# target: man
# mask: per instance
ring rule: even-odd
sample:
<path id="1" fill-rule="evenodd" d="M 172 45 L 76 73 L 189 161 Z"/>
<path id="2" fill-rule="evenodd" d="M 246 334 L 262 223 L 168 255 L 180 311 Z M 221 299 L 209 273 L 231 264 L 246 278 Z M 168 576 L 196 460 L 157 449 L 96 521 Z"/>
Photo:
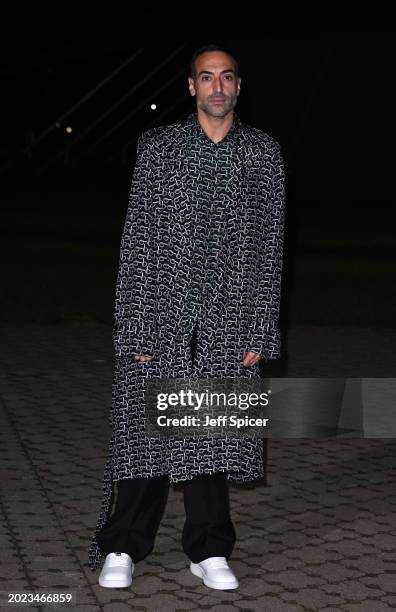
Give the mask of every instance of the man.
<path id="1" fill-rule="evenodd" d="M 166 378 L 259 377 L 259 360 L 280 357 L 279 313 L 281 281 L 285 198 L 283 160 L 278 142 L 266 133 L 242 123 L 234 111 L 241 85 L 237 61 L 225 50 L 212 44 L 194 52 L 188 82 L 190 94 L 196 98 L 196 110 L 183 121 L 149 130 L 140 135 L 121 247 L 116 293 L 114 340 L 116 352 L 111 415 L 112 434 L 104 478 L 101 512 L 89 552 L 91 570 L 97 569 L 102 559 L 106 558 L 98 583 L 106 587 L 130 586 L 135 564 L 151 552 L 167 498 L 169 483 L 183 482 L 186 517 L 182 535 L 182 548 L 190 560 L 190 570 L 212 589 L 238 588 L 238 580 L 228 563 L 237 536 L 229 513 L 228 481 L 249 482 L 264 477 L 262 438 L 214 437 L 209 428 L 205 437 L 149 437 L 146 430 L 145 393 L 148 378 Z M 117 503 L 112 517 L 113 481 L 117 481 Z M 191 341 L 194 335 L 197 349 L 192 356 Z"/>

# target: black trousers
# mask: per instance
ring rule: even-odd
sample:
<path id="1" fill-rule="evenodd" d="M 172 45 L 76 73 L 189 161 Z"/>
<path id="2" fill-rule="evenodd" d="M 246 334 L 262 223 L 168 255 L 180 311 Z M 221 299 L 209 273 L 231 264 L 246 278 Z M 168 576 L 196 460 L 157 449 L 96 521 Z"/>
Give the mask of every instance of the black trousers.
<path id="1" fill-rule="evenodd" d="M 114 512 L 97 535 L 98 545 L 105 556 L 112 552 L 127 552 L 135 563 L 145 558 L 153 549 L 155 539 L 167 501 L 170 483 L 168 475 L 148 478 L 134 478 L 117 481 L 117 498 Z M 220 472 L 215 474 L 195 476 L 192 480 L 183 482 L 184 507 L 186 515 L 182 535 L 182 548 L 191 561 L 197 563 L 209 557 L 218 556 L 230 557 L 236 540 L 236 533 L 230 516 L 228 488 L 226 473 Z"/>

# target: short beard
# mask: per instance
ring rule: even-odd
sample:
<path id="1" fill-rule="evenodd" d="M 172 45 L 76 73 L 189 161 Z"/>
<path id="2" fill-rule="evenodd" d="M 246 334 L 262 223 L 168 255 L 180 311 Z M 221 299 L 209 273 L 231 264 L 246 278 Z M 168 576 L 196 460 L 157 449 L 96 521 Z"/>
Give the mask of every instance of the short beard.
<path id="1" fill-rule="evenodd" d="M 223 106 L 217 109 L 219 112 L 219 114 L 216 113 L 216 107 L 210 104 L 209 102 L 203 101 L 197 106 L 204 112 L 208 115 L 214 117 L 224 117 L 232 111 L 236 104 L 236 97 L 232 97 L 230 98 L 226 98 Z"/>

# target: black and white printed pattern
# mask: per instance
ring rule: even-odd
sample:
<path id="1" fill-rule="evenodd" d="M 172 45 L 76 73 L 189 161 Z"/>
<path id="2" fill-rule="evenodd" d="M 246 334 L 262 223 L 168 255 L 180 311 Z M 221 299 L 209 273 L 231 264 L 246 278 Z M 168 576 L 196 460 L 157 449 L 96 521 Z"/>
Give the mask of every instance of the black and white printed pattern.
<path id="1" fill-rule="evenodd" d="M 248 350 L 261 353 L 266 360 L 280 357 L 279 310 L 280 306 L 285 197 L 284 165 L 279 143 L 265 132 L 242 123 L 234 111 L 233 127 L 220 142 L 214 143 L 201 128 L 196 110 L 183 121 L 145 131 L 139 138 L 136 162 L 132 178 L 128 209 L 122 238 L 116 292 L 114 332 L 115 364 L 110 415 L 112 433 L 103 482 L 103 497 L 97 525 L 89 550 L 89 567 L 95 571 L 104 559 L 96 541 L 96 534 L 109 518 L 114 498 L 114 480 L 168 474 L 171 483 L 186 480 L 196 475 L 225 471 L 229 481 L 247 482 L 264 477 L 263 440 L 258 438 L 209 437 L 170 439 L 148 438 L 145 432 L 145 385 L 148 377 L 259 377 L 258 364 L 245 369 L 242 363 L 243 353 Z M 155 355 L 151 362 L 135 362 L 133 354 Z M 193 362 L 190 341 L 195 328 L 197 345 Z"/>

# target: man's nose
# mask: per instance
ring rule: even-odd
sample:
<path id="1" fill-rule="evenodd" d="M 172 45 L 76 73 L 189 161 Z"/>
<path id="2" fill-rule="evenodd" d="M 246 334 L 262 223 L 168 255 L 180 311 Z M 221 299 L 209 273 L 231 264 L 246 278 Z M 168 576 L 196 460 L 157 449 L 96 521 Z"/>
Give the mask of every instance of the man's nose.
<path id="1" fill-rule="evenodd" d="M 212 83 L 213 83 L 213 90 L 214 94 L 219 93 L 223 93 L 223 83 L 221 79 L 222 78 L 217 78 L 215 77 Z"/>

